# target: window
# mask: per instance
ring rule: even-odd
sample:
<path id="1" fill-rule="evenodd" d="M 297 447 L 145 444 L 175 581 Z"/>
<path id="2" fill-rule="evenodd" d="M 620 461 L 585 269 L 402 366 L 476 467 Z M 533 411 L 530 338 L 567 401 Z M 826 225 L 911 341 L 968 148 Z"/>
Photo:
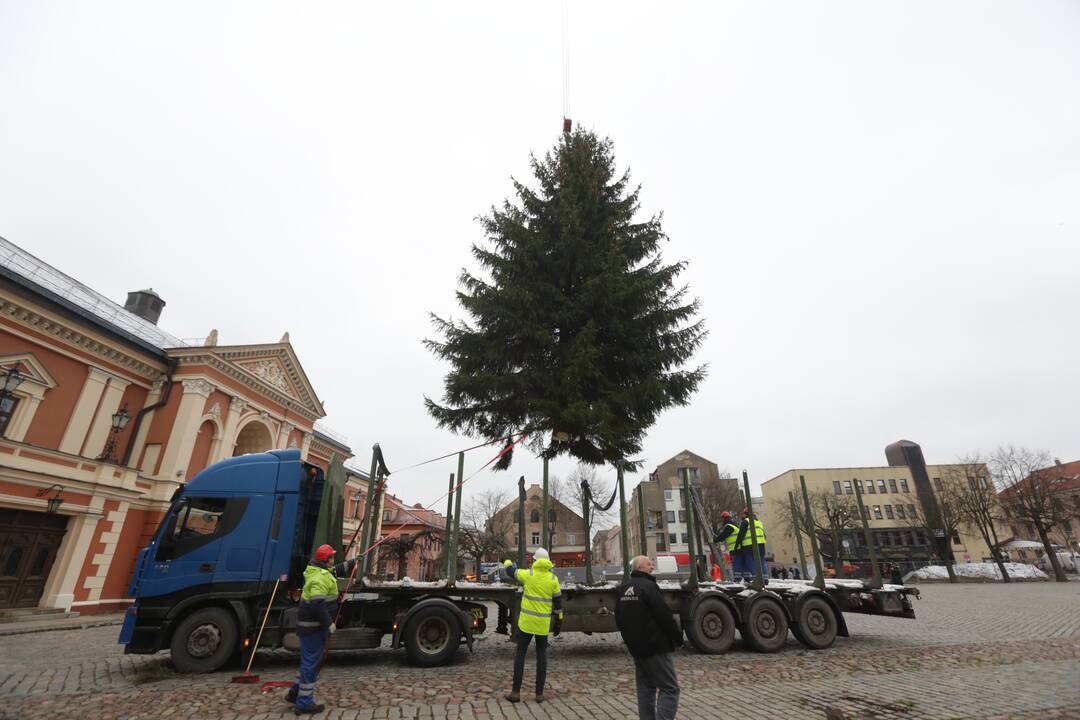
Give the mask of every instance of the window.
<path id="1" fill-rule="evenodd" d="M 384 510 L 382 516 L 382 520 L 385 521 L 390 521 L 391 519 L 391 511 L 389 510 Z"/>
<path id="2" fill-rule="evenodd" d="M 940 493 L 943 489 L 942 481 L 940 477 L 933 478 L 933 482 L 935 489 Z"/>
<path id="3" fill-rule="evenodd" d="M 658 551 L 667 549 L 665 541 L 665 537 L 663 533 L 661 533 L 656 535 L 656 548 Z"/>
<path id="4" fill-rule="evenodd" d="M 673 545 L 677 543 L 678 543 L 678 537 L 677 533 L 670 533 L 669 536 L 669 542 Z"/>
<path id="5" fill-rule="evenodd" d="M 882 515 L 881 506 L 875 505 L 873 507 L 874 515 L 876 519 L 882 519 Z"/>
<path id="6" fill-rule="evenodd" d="M 689 540 L 688 535 L 688 533 L 682 533 L 681 538 L 681 542 L 684 544 L 688 544 Z"/>
<path id="7" fill-rule="evenodd" d="M 530 514 L 530 523 L 540 523 L 540 513 L 538 509 L 533 509 Z"/>
<path id="8" fill-rule="evenodd" d="M 890 478 L 889 483 L 890 492 L 894 494 L 898 492 L 896 479 Z"/>
<path id="9" fill-rule="evenodd" d="M 917 517 L 916 509 L 914 504 L 908 504 L 907 506 L 908 510 L 908 514 L 910 519 L 916 519 Z"/>
<path id="10" fill-rule="evenodd" d="M 904 505 L 898 504 L 896 507 L 896 516 L 901 519 L 906 519 L 906 515 Z"/>
<path id="11" fill-rule="evenodd" d="M 866 492 L 869 494 L 875 494 L 876 492 L 874 482 L 873 480 L 866 480 L 865 483 Z"/>
<path id="12" fill-rule="evenodd" d="M 833 481 L 834 492 L 837 496 L 838 495 L 842 494 L 841 485 L 839 481 Z"/>
<path id="13" fill-rule="evenodd" d="M 960 537 L 957 531 L 952 532 L 952 543 L 958 546 L 962 544 Z"/>
<path id="14" fill-rule="evenodd" d="M 849 495 L 853 493 L 853 489 L 852 486 L 851 481 L 844 481 L 844 493 Z"/>
<path id="15" fill-rule="evenodd" d="M 555 533 L 551 533 L 550 538 L 550 542 L 552 546 L 558 545 L 557 544 L 557 534 Z"/>
<path id="16" fill-rule="evenodd" d="M 566 545 L 572 545 L 576 544 L 576 535 L 573 533 L 565 533 Z"/>
<path id="17" fill-rule="evenodd" d="M 666 519 L 668 523 L 674 523 L 676 515 L 674 510 L 666 511 Z"/>
<path id="18" fill-rule="evenodd" d="M 15 397 L 5 396 L 0 401 L 0 436 L 3 436 L 18 404 L 19 399 Z"/>
<path id="19" fill-rule="evenodd" d="M 903 493 L 910 493 L 909 487 L 908 480 L 905 478 L 900 478 L 900 486 Z"/>
<path id="20" fill-rule="evenodd" d="M 678 511 L 679 521 L 681 523 L 686 523 L 686 511 L 684 510 L 680 510 Z"/>
<path id="21" fill-rule="evenodd" d="M 540 544 L 540 533 L 532 533 L 531 540 L 531 544 L 535 546 Z"/>
<path id="22" fill-rule="evenodd" d="M 878 491 L 882 494 L 886 494 L 886 487 L 884 479 L 878 479 L 877 481 L 878 487 Z"/>
<path id="23" fill-rule="evenodd" d="M 238 522 L 248 501 L 246 498 L 233 499 L 235 510 L 232 514 L 233 521 L 227 525 L 223 520 L 228 500 L 221 498 L 207 498 L 191 497 L 183 500 L 170 520 L 155 558 L 160 561 L 171 560 L 194 550 L 210 542 L 215 538 L 225 534 Z"/>
<path id="24" fill-rule="evenodd" d="M 869 519 L 870 517 L 870 510 L 869 506 L 865 505 L 863 507 L 863 513 L 865 518 Z"/>
<path id="25" fill-rule="evenodd" d="M 888 519 L 894 519 L 894 512 L 893 507 L 890 503 L 890 505 L 885 505 L 885 514 Z"/>
<path id="26" fill-rule="evenodd" d="M 665 500 L 669 501 L 672 500 L 672 491 L 669 489 L 664 491 L 664 494 Z"/>

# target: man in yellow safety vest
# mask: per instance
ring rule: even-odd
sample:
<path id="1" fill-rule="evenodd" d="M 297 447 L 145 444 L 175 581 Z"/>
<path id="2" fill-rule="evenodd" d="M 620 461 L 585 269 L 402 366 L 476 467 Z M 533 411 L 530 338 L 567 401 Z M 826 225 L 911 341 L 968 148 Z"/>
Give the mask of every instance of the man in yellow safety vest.
<path id="1" fill-rule="evenodd" d="M 523 585 L 523 590 L 517 626 L 517 644 L 515 656 L 512 691 L 505 697 L 511 702 L 519 702 L 524 669 L 525 656 L 529 644 L 535 637 L 537 657 L 535 696 L 536 702 L 543 702 L 547 665 L 548 633 L 559 635 L 563 616 L 561 590 L 558 579 L 551 571 L 553 565 L 546 550 L 539 547 L 533 554 L 533 564 L 528 570 L 516 568 L 510 560 L 504 561 L 504 573 L 507 580 Z"/>
<path id="2" fill-rule="evenodd" d="M 739 530 L 739 526 L 732 522 L 730 512 L 724 511 L 721 515 L 722 527 L 720 531 L 714 538 L 714 543 L 723 542 L 731 559 L 733 576 L 735 580 L 740 580 L 745 573 L 743 562 L 743 555 L 739 552 L 736 544 Z"/>
<path id="3" fill-rule="evenodd" d="M 754 530 L 752 534 L 749 525 L 749 509 L 744 507 L 743 518 L 736 541 L 736 546 L 743 557 L 744 569 L 748 576 L 748 579 L 752 579 L 756 573 L 755 559 L 760 565 L 764 582 L 768 583 L 769 576 L 764 557 L 765 553 L 765 534 L 763 525 L 759 519 L 754 519 Z M 754 548 L 755 540 L 758 547 Z"/>

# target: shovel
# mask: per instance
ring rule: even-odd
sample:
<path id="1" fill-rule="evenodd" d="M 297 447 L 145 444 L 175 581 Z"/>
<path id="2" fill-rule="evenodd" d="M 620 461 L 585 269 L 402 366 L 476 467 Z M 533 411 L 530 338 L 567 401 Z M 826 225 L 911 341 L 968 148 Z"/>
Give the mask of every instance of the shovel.
<path id="1" fill-rule="evenodd" d="M 238 684 L 254 684 L 259 682 L 260 678 L 258 675 L 254 675 L 250 672 L 256 652 L 258 647 L 274 601 L 278 587 L 285 576 L 280 576 L 275 583 L 266 612 L 261 625 L 254 645 L 250 654 L 248 663 L 244 673 L 232 677 L 231 682 Z"/>

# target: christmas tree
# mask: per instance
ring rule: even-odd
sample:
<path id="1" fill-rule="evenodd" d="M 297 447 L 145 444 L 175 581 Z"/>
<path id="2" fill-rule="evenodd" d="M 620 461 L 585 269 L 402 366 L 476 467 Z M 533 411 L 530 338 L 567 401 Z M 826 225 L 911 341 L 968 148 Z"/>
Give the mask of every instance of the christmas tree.
<path id="1" fill-rule="evenodd" d="M 619 463 L 632 470 L 644 436 L 664 408 L 686 404 L 706 373 L 705 366 L 684 368 L 706 335 L 697 300 L 687 297 L 687 287 L 675 284 L 686 263 L 664 264 L 658 246 L 665 237 L 660 215 L 638 220 L 640 187 L 630 187 L 629 172 L 617 175 L 611 141 L 581 130 L 565 134 L 543 159 L 531 159 L 536 189 L 513 180 L 516 202 L 508 200 L 480 219 L 488 242 L 473 245 L 472 253 L 484 273 L 461 272 L 457 300 L 468 317 L 462 321 L 431 316 L 440 338 L 425 340 L 428 349 L 450 363 L 442 404 L 425 397 L 426 408 L 441 427 L 493 440 L 518 431 L 529 432 L 529 447 L 551 458 L 564 452 L 588 464 Z"/>

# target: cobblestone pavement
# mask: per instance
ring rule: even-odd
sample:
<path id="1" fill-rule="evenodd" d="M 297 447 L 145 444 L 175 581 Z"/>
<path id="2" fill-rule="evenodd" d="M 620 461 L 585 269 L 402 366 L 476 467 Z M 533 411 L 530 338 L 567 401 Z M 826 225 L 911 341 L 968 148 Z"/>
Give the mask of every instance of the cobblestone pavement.
<path id="1" fill-rule="evenodd" d="M 910 720 L 964 718 L 1080 720 L 1080 588 L 1077 584 L 1029 583 L 1011 585 L 925 586 L 914 621 L 847 615 L 852 638 L 840 638 L 829 650 L 811 652 L 791 641 L 782 653 L 761 656 L 737 646 L 725 656 L 707 656 L 680 650 L 675 660 L 682 689 L 681 718 L 745 718 L 749 706 L 755 718 L 901 718 Z M 635 718 L 632 663 L 616 635 L 567 635 L 553 640 L 545 704 L 510 704 L 500 699 L 508 689 L 513 648 L 506 638 L 489 633 L 477 641 L 473 654 L 463 648 L 449 667 L 425 670 L 407 666 L 402 653 L 384 649 L 336 656 L 324 671 L 317 697 L 328 706 L 327 718 L 457 718 L 461 720 L 517 718 Z M 202 676 L 181 676 L 170 671 L 166 656 L 125 656 L 115 642 L 118 627 L 86 629 L 0 637 L 0 718 L 77 718 L 85 720 L 120 718 L 220 718 L 224 720 L 292 718 L 279 688 L 262 693 L 257 685 L 230 685 L 235 670 Z M 298 662 L 293 654 L 261 651 L 255 665 L 263 680 L 291 680 Z M 526 691 L 531 678 L 531 663 L 526 670 Z"/>

